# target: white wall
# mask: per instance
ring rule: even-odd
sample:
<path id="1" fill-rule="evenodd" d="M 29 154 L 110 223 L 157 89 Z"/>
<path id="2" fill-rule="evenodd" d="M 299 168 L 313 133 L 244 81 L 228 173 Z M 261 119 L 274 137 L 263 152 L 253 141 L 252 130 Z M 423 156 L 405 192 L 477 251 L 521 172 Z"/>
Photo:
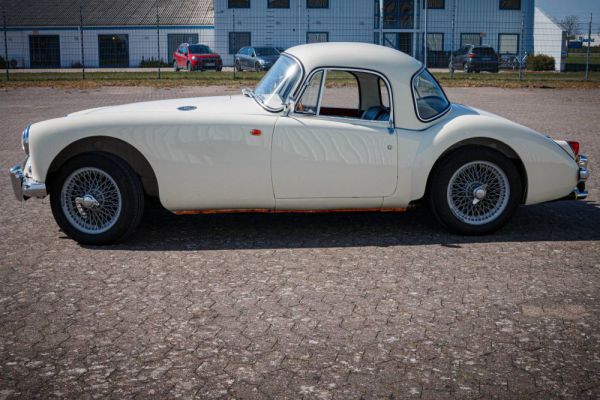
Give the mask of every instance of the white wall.
<path id="1" fill-rule="evenodd" d="M 251 46 L 270 46 L 287 48 L 296 45 L 306 43 L 307 32 L 328 32 L 330 42 L 340 41 L 373 42 L 374 0 L 329 0 L 330 7 L 326 9 L 306 9 L 306 0 L 290 0 L 290 9 L 268 9 L 266 0 L 251 0 L 251 9 L 228 9 L 228 0 L 214 0 L 215 16 L 215 49 L 223 58 L 225 65 L 233 65 L 233 56 L 229 54 L 229 32 L 251 32 Z"/>
<path id="2" fill-rule="evenodd" d="M 115 28 L 105 27 L 101 28 L 89 27 L 84 30 L 84 52 L 86 69 L 99 67 L 98 46 L 98 35 L 127 34 L 129 42 L 129 67 L 138 67 L 142 59 L 157 58 L 158 54 L 157 43 L 157 32 L 156 27 L 121 27 Z M 61 68 L 70 68 L 81 60 L 81 51 L 80 32 L 78 28 L 26 29 L 12 29 L 7 32 L 8 55 L 9 60 L 16 60 L 18 68 L 30 68 L 29 35 L 59 35 Z M 170 64 L 172 57 L 168 52 L 168 34 L 177 33 L 189 33 L 198 34 L 199 42 L 214 47 L 214 30 L 212 26 L 203 28 L 197 27 L 166 27 L 160 29 L 160 55 L 163 60 Z M 0 36 L 0 54 L 4 59 L 4 38 Z"/>
<path id="3" fill-rule="evenodd" d="M 558 71 L 564 71 L 566 59 L 566 34 L 561 27 L 545 14 L 538 8 L 536 8 L 535 13 L 534 40 L 534 54 L 544 54 L 554 57 L 555 61 L 555 69 Z"/>

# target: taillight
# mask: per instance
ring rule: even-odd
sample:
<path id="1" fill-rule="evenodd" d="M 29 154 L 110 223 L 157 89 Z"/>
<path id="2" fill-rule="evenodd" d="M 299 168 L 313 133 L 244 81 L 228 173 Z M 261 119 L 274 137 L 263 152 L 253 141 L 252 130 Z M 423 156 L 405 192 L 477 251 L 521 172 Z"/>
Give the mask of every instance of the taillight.
<path id="1" fill-rule="evenodd" d="M 579 142 L 573 141 L 567 141 L 567 142 L 573 151 L 576 157 L 577 155 L 578 157 L 580 149 L 580 145 Z"/>
<path id="2" fill-rule="evenodd" d="M 477 55 L 473 53 L 469 53 L 467 57 L 471 59 L 477 58 Z"/>

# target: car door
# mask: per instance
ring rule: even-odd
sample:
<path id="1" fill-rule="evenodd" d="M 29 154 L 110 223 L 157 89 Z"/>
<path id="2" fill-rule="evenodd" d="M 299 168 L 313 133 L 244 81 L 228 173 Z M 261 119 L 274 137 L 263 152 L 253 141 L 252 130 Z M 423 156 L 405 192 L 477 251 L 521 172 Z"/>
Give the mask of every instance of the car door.
<path id="1" fill-rule="evenodd" d="M 360 98 L 356 111 L 356 93 L 346 88 L 338 91 L 326 84 L 328 75 L 333 76 L 338 70 L 319 70 L 312 75 L 293 113 L 278 119 L 275 129 L 272 148 L 272 175 L 274 191 L 278 206 L 284 204 L 301 207 L 302 203 L 285 202 L 286 199 L 347 199 L 342 204 L 346 206 L 377 207 L 381 205 L 383 197 L 392 195 L 396 190 L 398 175 L 397 137 L 388 120 L 379 121 L 361 119 Z M 336 96 L 343 107 L 331 107 L 335 101 Z"/>

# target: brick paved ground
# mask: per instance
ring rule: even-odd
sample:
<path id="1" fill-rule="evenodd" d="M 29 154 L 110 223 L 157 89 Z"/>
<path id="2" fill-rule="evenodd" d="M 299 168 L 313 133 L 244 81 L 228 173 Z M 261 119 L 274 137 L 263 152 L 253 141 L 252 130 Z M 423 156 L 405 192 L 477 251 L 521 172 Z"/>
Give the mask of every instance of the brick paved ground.
<path id="1" fill-rule="evenodd" d="M 50 398 L 128 397 L 147 398 L 197 397 L 206 398 L 316 398 L 320 399 L 389 398 L 596 398 L 600 397 L 600 217 L 598 180 L 591 180 L 590 203 L 562 202 L 522 208 L 509 226 L 493 236 L 470 238 L 449 235 L 436 226 L 425 209 L 398 215 L 257 215 L 177 217 L 155 208 L 149 211 L 137 235 L 127 244 L 99 249 L 81 247 L 63 236 L 53 221 L 47 202 L 29 202 L 22 208 L 15 202 L 6 176 L 7 168 L 22 158 L 18 134 L 27 123 L 89 107 L 143 100 L 212 93 L 215 89 L 156 90 L 147 88 L 110 88 L 85 92 L 44 89 L 13 90 L 0 93 L 0 238 L 0 399 L 37 397 Z M 592 161 L 591 172 L 600 171 L 600 91 L 468 89 L 451 89 L 451 99 L 491 110 L 540 130 L 581 140 Z"/>

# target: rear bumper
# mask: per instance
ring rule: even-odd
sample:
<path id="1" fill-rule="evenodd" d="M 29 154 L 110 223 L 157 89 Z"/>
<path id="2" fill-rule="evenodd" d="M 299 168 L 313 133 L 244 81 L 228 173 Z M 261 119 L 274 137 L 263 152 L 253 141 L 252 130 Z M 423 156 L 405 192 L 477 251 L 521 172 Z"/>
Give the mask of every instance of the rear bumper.
<path id="1" fill-rule="evenodd" d="M 586 199 L 588 195 L 588 191 L 586 188 L 586 181 L 589 179 L 588 160 L 587 156 L 583 155 L 578 155 L 576 160 L 578 164 L 579 168 L 578 173 L 578 180 L 577 185 L 569 195 L 564 199 L 575 200 L 582 200 Z"/>
<path id="2" fill-rule="evenodd" d="M 10 179 L 15 196 L 18 201 L 26 200 L 32 197 L 41 198 L 46 197 L 47 193 L 45 184 L 36 181 L 26 176 L 23 171 L 21 165 L 14 165 L 9 171 Z"/>

